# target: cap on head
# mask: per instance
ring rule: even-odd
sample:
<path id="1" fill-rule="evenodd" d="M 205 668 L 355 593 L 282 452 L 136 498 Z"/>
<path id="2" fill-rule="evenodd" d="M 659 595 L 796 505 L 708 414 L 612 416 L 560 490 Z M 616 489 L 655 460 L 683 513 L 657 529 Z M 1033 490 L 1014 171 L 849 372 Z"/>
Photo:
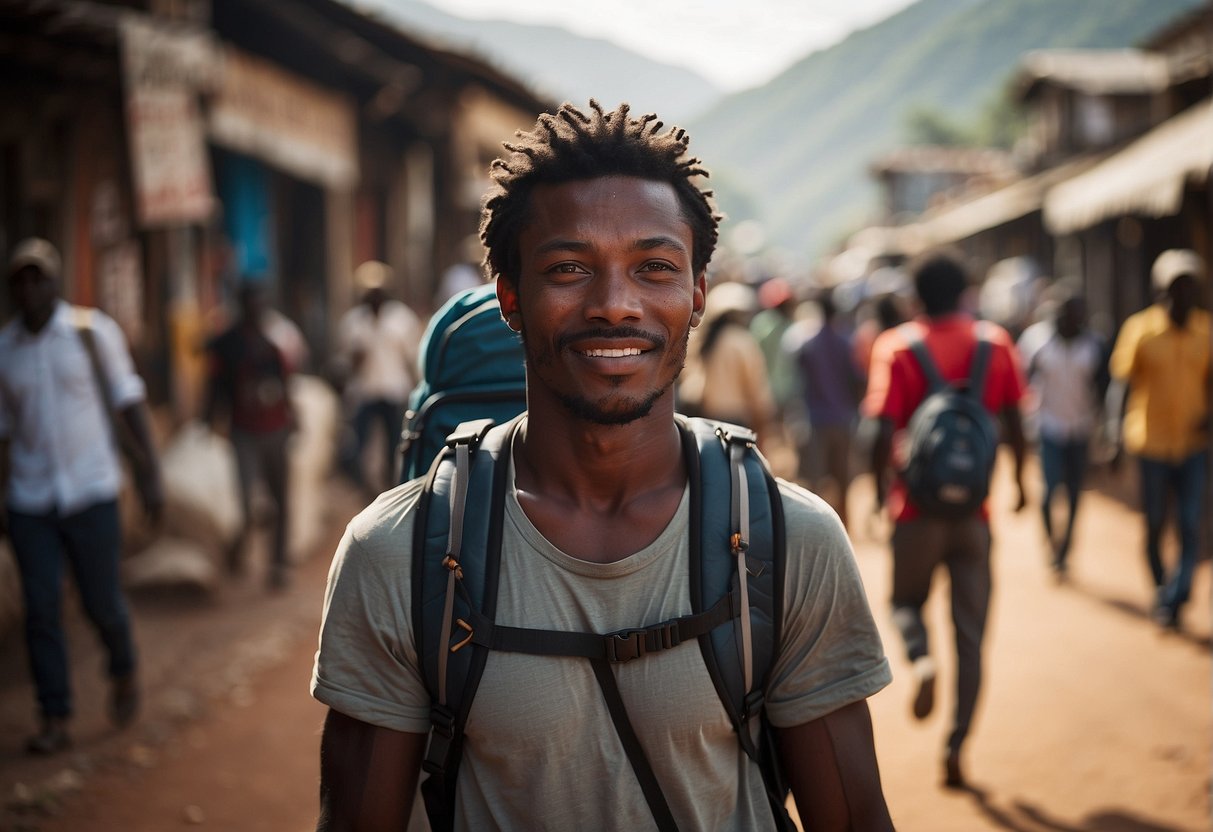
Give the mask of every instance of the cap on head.
<path id="1" fill-rule="evenodd" d="M 1152 282 L 1155 289 L 1161 291 L 1166 291 L 1176 279 L 1186 275 L 1198 281 L 1203 281 L 1205 275 L 1203 262 L 1199 255 L 1189 249 L 1171 249 L 1163 252 L 1157 257 L 1153 265 L 1151 273 Z"/>
<path id="2" fill-rule="evenodd" d="M 61 260 L 58 250 L 47 240 L 40 238 L 27 238 L 16 246 L 10 258 L 8 272 L 9 277 L 27 266 L 34 266 L 47 277 L 53 280 L 58 280 L 61 275 Z"/>
<path id="3" fill-rule="evenodd" d="M 392 274 L 391 267 L 380 261 L 371 260 L 361 264 L 355 269 L 353 277 L 355 285 L 360 291 L 365 292 L 377 289 L 383 289 L 389 281 Z"/>

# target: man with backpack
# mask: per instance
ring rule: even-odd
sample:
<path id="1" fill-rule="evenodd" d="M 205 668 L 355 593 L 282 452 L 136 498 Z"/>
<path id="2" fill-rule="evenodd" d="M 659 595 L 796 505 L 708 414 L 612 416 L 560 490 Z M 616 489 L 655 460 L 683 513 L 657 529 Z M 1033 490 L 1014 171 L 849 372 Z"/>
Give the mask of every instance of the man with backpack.
<path id="1" fill-rule="evenodd" d="M 137 653 L 129 610 L 120 579 L 122 541 L 119 502 L 123 471 L 121 456 L 128 455 L 137 492 L 151 522 L 158 524 L 164 510 L 164 492 L 143 381 L 135 369 L 126 339 L 118 324 L 101 310 L 69 304 L 62 297 L 63 266 L 58 249 L 46 239 L 30 238 L 15 246 L 8 264 L 7 279 L 16 315 L 0 331 L 0 540 L 9 537 L 21 580 L 27 653 L 41 718 L 41 729 L 27 741 L 26 750 L 35 756 L 62 752 L 72 743 L 67 729 L 75 706 L 63 618 L 65 573 L 70 570 L 82 608 L 107 653 L 105 668 L 110 681 L 109 716 L 116 727 L 128 726 L 138 713 Z"/>
<path id="2" fill-rule="evenodd" d="M 823 829 L 891 829 L 879 778 L 866 698 L 889 683 L 888 669 L 844 530 L 821 501 L 793 485 L 764 479 L 753 433 L 676 416 L 671 391 L 684 361 L 688 334 L 703 314 L 706 266 L 716 242 L 718 218 L 696 179 L 705 173 L 688 153 L 686 132 L 591 103 L 589 114 L 566 105 L 511 142 L 494 166 L 480 231 L 505 321 L 524 338 L 528 410 L 518 419 L 484 433 L 478 424 L 459 429 L 430 475 L 389 491 L 351 523 L 332 564 L 312 693 L 330 707 L 321 747 L 321 831 L 404 829 L 424 760 L 426 809 L 434 829 L 793 829 L 782 805 L 789 786 L 804 822 Z"/>
<path id="3" fill-rule="evenodd" d="M 865 412 L 880 421 L 881 429 L 873 448 L 873 471 L 880 500 L 885 502 L 894 524 L 892 594 L 893 617 L 914 670 L 915 686 L 912 711 L 916 719 L 925 719 L 933 709 L 936 671 L 922 614 L 936 566 L 948 568 L 957 648 L 957 697 L 955 717 L 944 755 L 944 785 L 955 788 L 965 785 L 959 753 L 971 726 L 982 675 L 981 647 L 990 596 L 990 532 L 985 501 L 999 437 L 993 417 L 1001 417 L 1014 457 L 1019 510 L 1026 504 L 1022 476 L 1025 443 L 1019 409 L 1025 383 L 1009 333 L 990 322 L 977 322 L 960 307 L 969 280 L 959 260 L 949 253 L 931 253 L 914 264 L 911 271 L 923 316 L 883 333 L 875 342 Z M 896 474 L 885 500 L 885 484 L 893 457 L 893 438 L 903 430 Z"/>

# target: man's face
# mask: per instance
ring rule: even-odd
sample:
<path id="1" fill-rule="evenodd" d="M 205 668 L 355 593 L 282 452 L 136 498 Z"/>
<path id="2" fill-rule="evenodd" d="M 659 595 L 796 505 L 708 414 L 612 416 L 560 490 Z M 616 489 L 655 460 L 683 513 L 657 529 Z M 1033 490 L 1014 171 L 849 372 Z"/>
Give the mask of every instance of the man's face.
<path id="1" fill-rule="evenodd" d="M 1086 316 L 1085 304 L 1081 298 L 1069 298 L 1064 301 L 1059 310 L 1056 325 L 1057 331 L 1060 336 L 1068 339 L 1077 336 L 1082 330 L 1085 324 Z"/>
<path id="2" fill-rule="evenodd" d="M 497 281 L 503 314 L 522 332 L 528 367 L 528 406 L 534 410 L 559 404 L 574 417 L 598 424 L 623 424 L 645 416 L 673 384 L 684 364 L 688 333 L 702 317 L 705 288 L 704 277 L 692 271 L 692 230 L 683 215 L 673 185 L 625 176 L 607 177 L 536 187 L 530 197 L 528 222 L 518 237 L 520 267 L 516 285 Z"/>
<path id="3" fill-rule="evenodd" d="M 47 320 L 54 308 L 57 297 L 55 281 L 36 266 L 29 265 L 21 268 L 11 275 L 9 281 L 10 294 L 15 307 L 27 323 L 41 324 Z"/>
<path id="4" fill-rule="evenodd" d="M 1195 306 L 1199 295 L 1198 289 L 1199 285 L 1194 277 L 1186 274 L 1182 274 L 1174 279 L 1170 285 L 1167 292 L 1173 307 L 1186 312 Z"/>

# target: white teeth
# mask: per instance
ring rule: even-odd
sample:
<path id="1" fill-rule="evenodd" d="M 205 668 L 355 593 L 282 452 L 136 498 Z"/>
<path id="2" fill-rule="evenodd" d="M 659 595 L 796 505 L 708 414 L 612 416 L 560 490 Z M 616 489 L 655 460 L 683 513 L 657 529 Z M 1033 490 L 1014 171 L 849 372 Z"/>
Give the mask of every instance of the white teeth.
<path id="1" fill-rule="evenodd" d="M 584 355 L 588 357 L 601 357 L 610 358 L 641 355 L 641 350 L 638 348 L 628 348 L 624 349 L 592 349 L 584 351 Z"/>

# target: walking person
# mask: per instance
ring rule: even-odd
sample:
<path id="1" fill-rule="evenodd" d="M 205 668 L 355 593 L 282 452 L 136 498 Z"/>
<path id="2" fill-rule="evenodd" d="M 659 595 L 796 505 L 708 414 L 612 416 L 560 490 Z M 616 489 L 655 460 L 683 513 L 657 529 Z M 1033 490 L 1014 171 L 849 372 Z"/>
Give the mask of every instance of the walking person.
<path id="1" fill-rule="evenodd" d="M 682 130 L 661 131 L 653 116 L 633 118 L 625 105 L 608 114 L 593 101 L 587 114 L 567 104 L 507 145 L 506 157 L 496 162 L 480 228 L 504 317 L 526 345 L 528 410 L 501 456 L 504 494 L 497 622 L 512 628 L 559 628 L 566 637 L 690 615 L 688 471 L 671 393 L 686 354 L 688 333 L 704 316 L 705 270 L 716 242 L 718 218 L 696 179 L 703 173 Z M 654 829 L 657 802 L 671 815 L 656 828 L 753 830 L 777 828 L 758 768 L 745 753 L 711 680 L 698 637 L 680 643 L 659 639 L 642 659 L 604 667 L 579 657 L 490 650 L 463 740 L 453 819 L 454 829 Z M 406 823 L 435 707 L 424 685 L 415 639 L 410 543 L 425 483 L 417 479 L 387 493 L 351 523 L 332 565 L 312 690 L 330 708 L 321 745 L 321 830 L 401 829 Z M 783 634 L 765 691 L 765 712 L 778 737 L 779 753 L 801 817 L 830 828 L 891 829 L 878 775 L 866 698 L 889 682 L 889 673 L 844 531 L 824 503 L 792 484 L 777 485 L 788 534 L 782 605 Z M 607 681 L 616 683 L 622 702 L 607 704 Z M 653 777 L 641 779 L 637 756 L 647 759 Z M 628 732 L 610 714 L 615 706 L 625 710 Z"/>
<path id="2" fill-rule="evenodd" d="M 852 477 L 851 468 L 852 441 L 857 423 L 859 402 L 864 379 L 853 359 L 853 345 L 839 320 L 831 292 L 820 293 L 817 302 L 821 315 L 820 329 L 800 345 L 795 356 L 809 425 L 807 473 L 812 490 L 829 495 L 828 500 L 844 524 L 848 523 L 847 494 Z"/>
<path id="3" fill-rule="evenodd" d="M 28 753 L 57 753 L 70 745 L 68 725 L 73 709 L 66 641 L 62 626 L 62 580 L 66 568 L 71 571 L 85 613 L 108 653 L 107 671 L 110 678 L 109 716 L 117 727 L 131 723 L 138 711 L 137 663 L 130 618 L 120 582 L 121 533 L 118 502 L 122 473 L 115 437 L 116 426 L 127 430 L 140 456 L 135 483 L 149 519 L 158 523 L 163 507 L 163 488 L 146 409 L 144 383 L 135 371 L 123 334 L 115 322 L 100 310 L 72 306 L 61 298 L 61 258 L 56 248 L 44 239 L 30 238 L 15 247 L 8 266 L 8 286 L 17 314 L 0 332 L 0 496 L 0 536 L 9 535 L 21 578 L 25 615 L 25 639 L 41 717 L 40 730 L 27 742 Z"/>
<path id="4" fill-rule="evenodd" d="M 1152 283 L 1159 296 L 1158 302 L 1128 318 L 1120 329 L 1109 365 L 1113 378 L 1129 389 L 1122 430 L 1112 429 L 1123 441 L 1123 448 L 1138 458 L 1146 532 L 1147 561 L 1155 590 L 1154 617 L 1163 628 L 1178 629 L 1183 605 L 1188 601 L 1200 543 L 1200 525 L 1206 490 L 1210 368 L 1210 315 L 1197 304 L 1205 273 L 1203 260 L 1192 250 L 1174 249 L 1161 253 L 1152 266 Z M 1180 545 L 1178 562 L 1169 570 L 1163 562 L 1162 538 L 1167 516 L 1167 503 L 1174 497 Z"/>
<path id="5" fill-rule="evenodd" d="M 1044 481 L 1041 509 L 1044 528 L 1049 544 L 1052 569 L 1059 580 L 1065 579 L 1080 498 L 1087 471 L 1090 442 L 1099 421 L 1108 384 L 1108 354 L 1104 341 L 1087 327 L 1085 299 L 1069 290 L 1058 297 L 1052 318 L 1041 321 L 1025 329 L 1018 342 L 1028 381 L 1034 393 L 1039 452 Z M 1061 536 L 1054 534 L 1053 501 L 1059 486 L 1064 486 L 1067 498 L 1067 513 Z"/>
<path id="6" fill-rule="evenodd" d="M 399 439 L 407 397 L 417 382 L 417 365 L 422 326 L 416 314 L 405 304 L 388 296 L 387 289 L 391 273 L 390 267 L 378 261 L 367 261 L 355 269 L 354 280 L 362 294 L 359 303 L 344 314 L 339 327 L 339 344 L 350 373 L 343 392 L 352 411 L 350 436 L 343 449 L 342 469 L 357 485 L 376 494 L 381 490 L 364 469 L 366 449 L 377 425 L 381 432 L 384 450 L 379 483 L 385 486 L 396 483 Z"/>
<path id="7" fill-rule="evenodd" d="M 715 286 L 708 292 L 701 326 L 690 339 L 685 372 L 677 387 L 678 411 L 749 427 L 757 433 L 764 449 L 779 440 L 779 425 L 776 418 L 776 405 L 762 351 L 749 328 L 755 301 L 753 289 L 736 282 L 725 282 Z"/>
<path id="8" fill-rule="evenodd" d="M 1022 479 L 1025 444 L 1019 407 L 1025 388 L 1015 347 L 1006 331 L 990 322 L 977 322 L 960 308 L 969 279 L 959 260 L 949 253 L 931 253 L 911 266 L 912 280 L 924 314 L 879 336 L 874 346 L 865 410 L 880 418 L 880 431 L 873 448 L 873 473 L 878 487 L 883 493 L 891 468 L 894 433 L 906 429 L 920 406 L 928 397 L 932 373 L 951 385 L 964 384 L 979 354 L 979 327 L 987 362 L 981 391 L 972 391 L 991 417 L 1000 416 L 1014 457 L 1019 509 L 1026 503 Z M 956 634 L 957 682 L 955 715 L 944 753 L 944 786 L 956 788 L 966 785 L 960 755 L 971 728 L 982 679 L 982 646 L 991 591 L 989 515 L 984 503 L 959 516 L 943 516 L 911 496 L 906 481 L 906 460 L 898 459 L 896 475 L 884 501 L 894 525 L 891 542 L 893 559 L 892 594 L 893 617 L 914 672 L 913 717 L 924 720 L 934 708 L 936 673 L 923 614 L 936 568 L 941 565 L 948 570 L 951 588 L 951 615 Z M 924 367 L 914 345 L 922 346 L 933 367 Z"/>
<path id="9" fill-rule="evenodd" d="M 288 386 L 295 366 L 268 327 L 296 329 L 283 315 L 270 310 L 265 286 L 248 279 L 238 287 L 239 311 L 237 321 L 208 343 L 209 368 L 203 418 L 214 429 L 226 415 L 227 431 L 235 453 L 241 513 L 241 526 L 227 553 L 227 569 L 233 576 L 245 572 L 247 551 L 254 523 L 253 497 L 257 481 L 262 482 L 273 504 L 274 516 L 270 563 L 266 579 L 268 589 L 283 590 L 289 583 L 287 536 L 289 525 L 289 468 L 288 441 L 298 424 Z"/>

